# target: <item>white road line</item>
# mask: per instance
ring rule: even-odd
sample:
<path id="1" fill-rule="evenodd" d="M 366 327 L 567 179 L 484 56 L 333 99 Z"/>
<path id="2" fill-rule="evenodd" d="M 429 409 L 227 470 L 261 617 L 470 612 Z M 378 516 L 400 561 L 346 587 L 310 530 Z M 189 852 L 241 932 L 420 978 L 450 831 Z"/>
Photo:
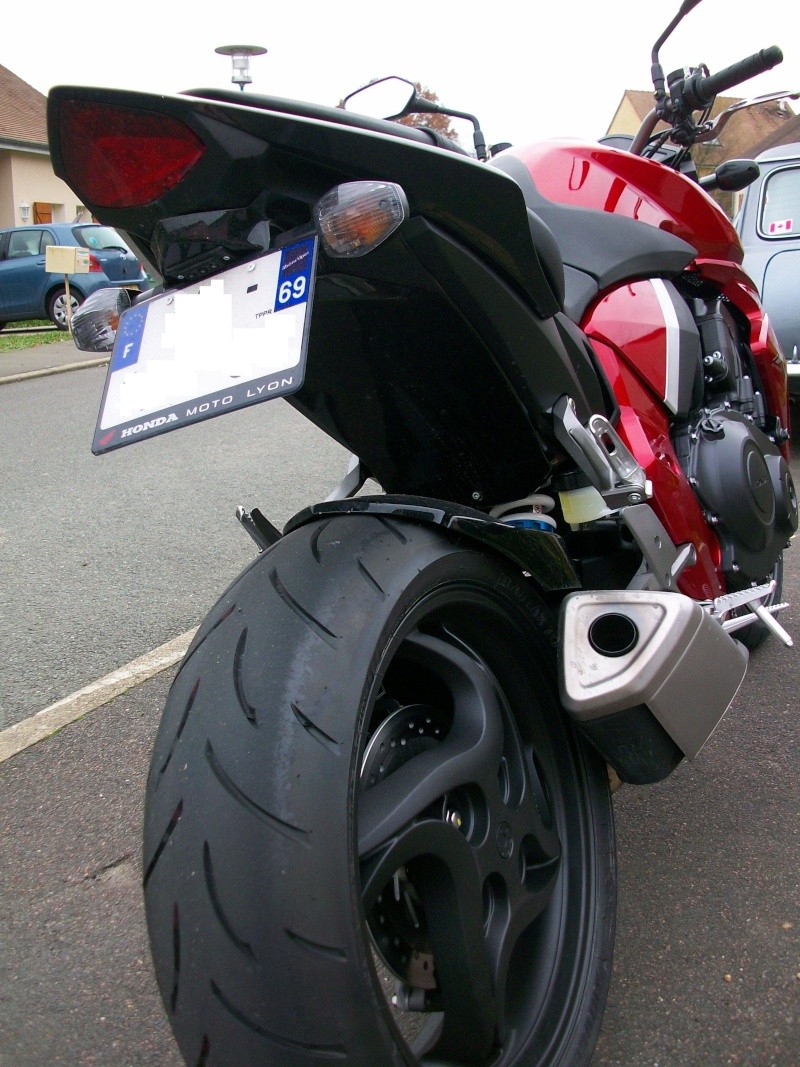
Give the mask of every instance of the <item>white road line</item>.
<path id="1" fill-rule="evenodd" d="M 12 374 L 0 377 L 0 384 L 7 384 L 82 369 L 106 365 L 110 360 L 110 356 L 45 368 Z"/>
<path id="2" fill-rule="evenodd" d="M 0 763 L 50 736 L 59 730 L 179 661 L 184 655 L 198 628 L 194 628 L 171 640 L 24 720 L 0 731 Z"/>

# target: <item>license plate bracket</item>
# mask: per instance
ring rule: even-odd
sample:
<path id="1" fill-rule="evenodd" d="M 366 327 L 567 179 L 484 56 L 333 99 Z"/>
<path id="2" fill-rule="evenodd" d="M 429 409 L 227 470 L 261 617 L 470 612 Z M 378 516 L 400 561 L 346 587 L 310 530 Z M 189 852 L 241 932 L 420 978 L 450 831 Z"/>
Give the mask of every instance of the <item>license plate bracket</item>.
<path id="1" fill-rule="evenodd" d="M 92 449 L 96 455 L 253 404 L 293 393 L 303 386 L 316 264 L 316 239 L 309 236 L 197 283 L 159 295 L 129 308 L 121 317 L 109 366 Z"/>

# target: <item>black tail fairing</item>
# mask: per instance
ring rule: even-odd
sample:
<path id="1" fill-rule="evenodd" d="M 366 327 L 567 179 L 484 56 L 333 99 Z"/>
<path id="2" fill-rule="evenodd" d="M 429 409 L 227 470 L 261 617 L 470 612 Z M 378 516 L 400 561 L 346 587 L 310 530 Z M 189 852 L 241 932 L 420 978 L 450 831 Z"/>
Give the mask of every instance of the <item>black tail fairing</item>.
<path id="1" fill-rule="evenodd" d="M 305 384 L 291 403 L 357 455 L 387 490 L 489 504 L 525 494 L 544 483 L 551 469 L 547 412 L 562 394 L 572 395 L 581 418 L 607 408 L 586 341 L 562 315 L 550 248 L 538 253 L 523 194 L 513 178 L 461 154 L 429 145 L 425 135 L 404 126 L 356 117 L 342 111 L 251 95 L 242 103 L 237 95 L 212 90 L 170 98 L 111 90 L 60 87 L 50 93 L 48 117 L 54 167 L 98 218 L 123 231 L 171 287 L 200 279 L 284 242 L 288 235 L 311 228 L 313 204 L 334 186 L 345 181 L 389 180 L 404 187 L 412 217 L 380 248 L 358 260 L 332 259 L 320 251 Z M 120 157 L 120 142 L 101 134 L 75 153 L 75 117 L 84 106 L 123 116 L 118 125 L 125 140 L 125 114 L 148 124 L 162 116 L 203 145 L 199 158 L 149 200 L 125 199 L 124 172 L 134 164 Z M 96 175 L 105 166 L 116 184 L 110 195 L 98 188 Z"/>
<path id="2" fill-rule="evenodd" d="M 341 263 L 319 270 L 305 386 L 290 401 L 312 420 L 359 455 L 387 492 L 409 492 L 484 505 L 514 498 L 545 482 L 551 464 L 542 442 L 548 410 L 564 392 L 592 398 L 599 410 L 604 406 L 585 351 L 558 318 L 542 320 L 478 258 L 427 221 L 417 217 L 403 227 L 400 235 L 353 267 Z"/>
<path id="3" fill-rule="evenodd" d="M 447 152 L 428 144 L 423 134 L 398 124 L 358 118 L 340 110 L 248 94 L 246 107 L 235 95 L 209 91 L 200 95 L 167 97 L 116 90 L 58 87 L 49 93 L 48 122 L 54 171 L 80 193 L 92 211 L 101 210 L 107 221 L 148 245 L 161 218 L 250 206 L 266 195 L 266 207 L 295 202 L 294 225 L 310 222 L 310 207 L 338 182 L 369 179 L 397 181 L 405 190 L 413 213 L 428 217 L 493 261 L 544 316 L 560 309 L 539 261 L 525 223 L 525 204 L 516 183 L 460 153 Z M 180 180 L 155 200 L 129 207 L 96 202 L 72 165 L 67 165 L 70 134 L 67 120 L 69 109 L 80 103 L 173 120 L 188 127 L 206 148 L 204 154 Z M 101 144 L 86 144 L 86 161 L 107 149 Z"/>

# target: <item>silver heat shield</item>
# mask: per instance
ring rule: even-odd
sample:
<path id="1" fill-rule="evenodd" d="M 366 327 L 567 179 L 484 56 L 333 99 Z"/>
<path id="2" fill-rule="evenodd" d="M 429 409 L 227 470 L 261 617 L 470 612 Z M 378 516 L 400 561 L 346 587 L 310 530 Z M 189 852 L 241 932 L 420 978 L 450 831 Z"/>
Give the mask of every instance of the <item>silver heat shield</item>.
<path id="1" fill-rule="evenodd" d="M 696 756 L 732 702 L 744 678 L 748 659 L 747 650 L 727 633 L 698 603 L 679 593 L 644 591 L 582 592 L 567 596 L 561 609 L 560 676 L 562 703 L 576 723 L 585 724 L 636 707 L 645 706 L 688 758 Z"/>

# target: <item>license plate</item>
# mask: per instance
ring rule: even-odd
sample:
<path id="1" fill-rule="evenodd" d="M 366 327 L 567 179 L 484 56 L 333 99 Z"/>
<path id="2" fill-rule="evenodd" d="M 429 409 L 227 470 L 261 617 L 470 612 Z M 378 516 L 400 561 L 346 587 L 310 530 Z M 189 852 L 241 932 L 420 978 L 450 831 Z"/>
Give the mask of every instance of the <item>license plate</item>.
<path id="1" fill-rule="evenodd" d="M 92 449 L 96 455 L 262 401 L 290 394 L 301 387 L 304 375 L 316 259 L 316 239 L 307 238 L 187 287 L 165 293 L 128 309 L 121 317 L 109 367 Z"/>

